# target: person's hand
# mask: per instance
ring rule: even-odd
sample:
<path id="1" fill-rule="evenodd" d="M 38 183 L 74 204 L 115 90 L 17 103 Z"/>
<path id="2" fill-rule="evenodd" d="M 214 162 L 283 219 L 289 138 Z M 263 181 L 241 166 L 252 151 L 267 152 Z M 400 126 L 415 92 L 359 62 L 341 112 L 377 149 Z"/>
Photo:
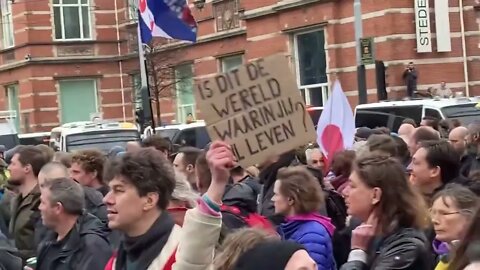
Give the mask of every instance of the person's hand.
<path id="1" fill-rule="evenodd" d="M 209 150 L 206 155 L 207 162 L 208 162 L 212 177 L 212 181 L 210 186 L 207 192 L 208 197 L 216 202 L 220 204 L 225 188 L 225 187 L 228 182 L 230 174 L 230 171 L 233 167 L 235 163 L 235 158 L 231 149 L 230 145 L 224 142 L 220 141 L 214 141 L 211 146 Z"/>
<path id="2" fill-rule="evenodd" d="M 351 245 L 351 249 L 359 249 L 365 251 L 367 251 L 369 245 L 375 234 L 377 226 L 377 220 L 374 214 L 372 213 L 369 217 L 367 221 L 368 222 L 363 223 L 355 229 L 352 232 Z"/>

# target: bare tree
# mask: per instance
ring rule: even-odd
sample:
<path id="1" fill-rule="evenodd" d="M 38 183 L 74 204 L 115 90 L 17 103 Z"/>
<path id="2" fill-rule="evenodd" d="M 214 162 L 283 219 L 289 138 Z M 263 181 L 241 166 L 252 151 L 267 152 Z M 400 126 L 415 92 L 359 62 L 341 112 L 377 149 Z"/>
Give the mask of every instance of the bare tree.
<path id="1" fill-rule="evenodd" d="M 146 53 L 146 58 L 147 70 L 149 81 L 150 96 L 151 102 L 155 102 L 157 124 L 161 122 L 161 112 L 160 103 L 162 98 L 169 98 L 173 100 L 177 98 L 178 89 L 182 89 L 175 86 L 187 78 L 178 77 L 175 73 L 175 65 L 179 58 L 179 56 L 182 52 L 182 49 L 165 50 L 162 46 L 155 46 Z"/>

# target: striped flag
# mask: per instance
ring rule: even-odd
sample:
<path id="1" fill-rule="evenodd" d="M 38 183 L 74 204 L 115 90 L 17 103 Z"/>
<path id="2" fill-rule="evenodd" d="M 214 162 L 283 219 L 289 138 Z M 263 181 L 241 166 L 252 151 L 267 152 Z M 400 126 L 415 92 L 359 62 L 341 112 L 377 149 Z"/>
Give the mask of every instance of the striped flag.
<path id="1" fill-rule="evenodd" d="M 139 0 L 139 22 L 141 35 L 143 44 L 149 43 L 153 37 L 160 37 L 195 42 L 197 35 L 197 25 L 195 20 L 192 15 L 186 0 Z"/>

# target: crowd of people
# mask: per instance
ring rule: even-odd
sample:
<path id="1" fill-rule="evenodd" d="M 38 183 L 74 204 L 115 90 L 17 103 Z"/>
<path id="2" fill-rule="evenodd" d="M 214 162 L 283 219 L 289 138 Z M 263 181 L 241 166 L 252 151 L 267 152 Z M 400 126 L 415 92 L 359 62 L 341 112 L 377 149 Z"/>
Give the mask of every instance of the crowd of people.
<path id="1" fill-rule="evenodd" d="M 229 145 L 217 140 L 203 149 L 184 147 L 174 152 L 168 141 L 154 134 L 140 143 L 131 141 L 125 149 L 116 147 L 106 155 L 94 149 L 80 150 L 74 153 L 54 152 L 46 146 L 19 146 L 1 157 L 7 166 L 1 188 L 0 215 L 0 269 L 145 270 L 149 269 L 206 270 L 306 269 L 310 270 L 399 269 L 411 270 L 480 269 L 480 214 L 478 210 L 480 190 L 480 121 L 463 126 L 459 123 L 439 123 L 437 119 L 425 118 L 417 128 L 415 121 L 406 119 L 396 134 L 385 128 L 357 128 L 353 149 L 339 151 L 328 161 L 316 144 L 311 144 L 275 157 L 255 166 L 244 168 L 237 163 Z"/>

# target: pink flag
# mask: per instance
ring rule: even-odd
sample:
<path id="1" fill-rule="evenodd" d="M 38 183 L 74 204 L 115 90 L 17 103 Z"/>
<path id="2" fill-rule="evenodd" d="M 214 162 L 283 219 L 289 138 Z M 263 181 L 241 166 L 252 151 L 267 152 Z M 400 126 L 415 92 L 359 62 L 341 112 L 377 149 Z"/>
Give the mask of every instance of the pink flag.
<path id="1" fill-rule="evenodd" d="M 353 113 L 347 98 L 343 91 L 339 81 L 336 80 L 331 95 L 328 100 L 320 117 L 317 128 L 317 141 L 322 151 L 326 158 L 328 163 L 330 163 L 333 156 L 336 152 L 351 148 L 353 146 L 355 131 L 355 123 Z"/>

